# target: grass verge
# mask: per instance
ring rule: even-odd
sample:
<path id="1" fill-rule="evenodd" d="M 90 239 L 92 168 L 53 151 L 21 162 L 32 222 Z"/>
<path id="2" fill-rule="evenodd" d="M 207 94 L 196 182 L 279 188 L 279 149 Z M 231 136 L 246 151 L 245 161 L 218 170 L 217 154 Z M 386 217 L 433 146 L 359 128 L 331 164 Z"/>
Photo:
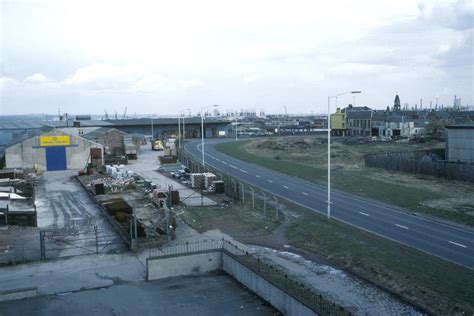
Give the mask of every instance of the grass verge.
<path id="1" fill-rule="evenodd" d="M 296 247 L 319 255 L 335 265 L 372 282 L 435 314 L 458 314 L 470 315 L 474 313 L 474 270 L 463 267 L 404 245 L 375 235 L 335 220 L 329 220 L 321 215 L 287 201 L 282 201 L 288 209 L 299 213 L 303 216 L 296 222 L 290 225 L 286 232 L 286 236 L 291 244 Z"/>
<path id="2" fill-rule="evenodd" d="M 345 170 L 332 170 L 332 182 L 335 188 L 339 190 L 367 197 L 414 211 L 444 218 L 468 225 L 474 226 L 474 217 L 466 212 L 454 212 L 432 207 L 423 206 L 424 201 L 447 197 L 440 194 L 434 194 L 428 190 L 406 186 L 402 184 L 392 183 L 376 179 L 372 175 L 372 168 L 359 171 Z M 261 156 L 247 151 L 245 147 L 251 141 L 243 141 L 235 143 L 222 143 L 215 146 L 217 150 L 235 158 L 251 163 L 314 183 L 326 184 L 327 178 L 327 169 L 323 168 L 317 168 L 293 161 L 282 160 L 278 160 L 271 157 Z"/>
<path id="3" fill-rule="evenodd" d="M 257 236 L 266 235 L 270 233 L 283 222 L 284 218 L 281 213 L 277 221 L 274 212 L 269 211 L 264 215 L 263 210 L 262 201 L 256 200 L 255 210 L 252 210 L 252 204 L 246 203 L 244 207 L 239 203 L 236 204 L 232 203 L 228 206 L 222 205 L 207 207 L 188 207 L 184 208 L 179 212 L 180 216 L 187 224 L 201 233 L 214 229 L 218 229 L 234 237 L 245 236 Z"/>
<path id="4" fill-rule="evenodd" d="M 321 256 L 333 264 L 374 283 L 435 314 L 450 314 L 469 315 L 474 314 L 474 270 L 468 269 L 415 249 L 334 220 L 329 221 L 323 216 L 288 201 L 279 200 L 288 210 L 302 214 L 300 218 L 287 229 L 286 236 L 293 246 Z M 325 174 L 309 166 L 277 160 L 252 154 L 244 150 L 245 142 L 237 144 L 220 144 L 217 149 L 236 158 L 307 180 L 321 179 Z M 361 191 L 355 191 L 368 196 L 379 193 L 385 201 L 409 208 L 416 204 L 421 200 L 429 197 L 429 193 L 417 190 L 413 192 L 402 186 L 398 188 L 393 186 L 382 191 L 374 187 L 374 181 L 367 184 L 359 179 L 356 187 L 352 182 L 339 184 L 341 188 L 365 188 Z M 395 195 L 403 195 L 400 200 Z"/>

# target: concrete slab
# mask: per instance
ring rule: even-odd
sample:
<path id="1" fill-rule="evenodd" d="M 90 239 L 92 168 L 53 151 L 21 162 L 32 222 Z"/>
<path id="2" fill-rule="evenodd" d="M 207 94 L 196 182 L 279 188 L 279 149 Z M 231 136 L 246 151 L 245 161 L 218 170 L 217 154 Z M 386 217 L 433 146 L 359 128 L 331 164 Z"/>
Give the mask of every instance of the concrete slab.
<path id="1" fill-rule="evenodd" d="M 73 291 L 77 291 L 83 289 L 108 286 L 119 283 L 145 280 L 146 274 L 145 267 L 139 259 L 132 253 L 123 253 L 119 254 L 105 254 L 80 256 L 52 261 L 31 263 L 12 266 L 0 267 L 0 291 L 7 291 L 20 288 L 33 287 L 37 287 L 39 295 L 53 294 Z"/>
<path id="2" fill-rule="evenodd" d="M 95 315 L 274 315 L 278 312 L 254 294 L 248 291 L 230 277 L 222 273 L 214 273 L 193 277 L 178 277 L 149 282 L 127 283 L 100 289 L 94 289 L 59 295 L 55 295 L 31 298 L 18 301 L 0 303 L 0 315 L 76 315 L 80 314 Z"/>

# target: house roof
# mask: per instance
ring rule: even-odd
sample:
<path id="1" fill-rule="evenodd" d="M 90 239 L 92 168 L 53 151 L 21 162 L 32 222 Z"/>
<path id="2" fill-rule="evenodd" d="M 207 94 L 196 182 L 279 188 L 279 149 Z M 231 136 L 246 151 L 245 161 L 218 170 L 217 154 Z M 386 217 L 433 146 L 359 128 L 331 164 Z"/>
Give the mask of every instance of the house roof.
<path id="1" fill-rule="evenodd" d="M 349 111 L 347 114 L 347 118 L 350 119 L 371 119 L 372 117 L 372 111 L 368 111 L 364 110 L 365 111 Z"/>
<path id="2" fill-rule="evenodd" d="M 82 137 L 91 140 L 96 140 L 103 136 L 105 134 L 113 130 L 114 130 L 122 134 L 127 134 L 123 132 L 118 130 L 119 129 L 108 127 L 101 127 L 94 130 L 87 132 L 82 135 Z"/>

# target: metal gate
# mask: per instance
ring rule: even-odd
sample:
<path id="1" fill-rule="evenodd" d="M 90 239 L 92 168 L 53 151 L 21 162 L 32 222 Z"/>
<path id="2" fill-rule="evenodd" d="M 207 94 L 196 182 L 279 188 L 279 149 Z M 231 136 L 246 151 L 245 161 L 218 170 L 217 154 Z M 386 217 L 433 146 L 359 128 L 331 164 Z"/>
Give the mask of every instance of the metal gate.
<path id="1" fill-rule="evenodd" d="M 45 151 L 46 153 L 46 159 L 47 171 L 65 170 L 67 169 L 66 154 L 66 147 L 60 146 L 55 146 L 53 147 L 46 147 Z"/>
<path id="2" fill-rule="evenodd" d="M 69 232 L 58 230 L 44 230 L 40 231 L 41 260 L 90 254 L 117 252 L 125 250 L 127 249 L 120 237 L 109 231 L 101 231 L 95 225 L 92 229 L 73 232 Z"/>

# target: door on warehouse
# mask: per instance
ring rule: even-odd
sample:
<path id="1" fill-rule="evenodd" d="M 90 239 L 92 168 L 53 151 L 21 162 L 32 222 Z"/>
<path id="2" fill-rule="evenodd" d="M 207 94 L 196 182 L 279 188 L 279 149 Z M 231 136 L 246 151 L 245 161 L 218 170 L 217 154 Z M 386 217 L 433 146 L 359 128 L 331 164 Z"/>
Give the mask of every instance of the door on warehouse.
<path id="1" fill-rule="evenodd" d="M 46 150 L 46 161 L 47 171 L 67 170 L 66 155 L 66 147 L 60 146 L 55 146 L 53 147 L 47 147 Z"/>

